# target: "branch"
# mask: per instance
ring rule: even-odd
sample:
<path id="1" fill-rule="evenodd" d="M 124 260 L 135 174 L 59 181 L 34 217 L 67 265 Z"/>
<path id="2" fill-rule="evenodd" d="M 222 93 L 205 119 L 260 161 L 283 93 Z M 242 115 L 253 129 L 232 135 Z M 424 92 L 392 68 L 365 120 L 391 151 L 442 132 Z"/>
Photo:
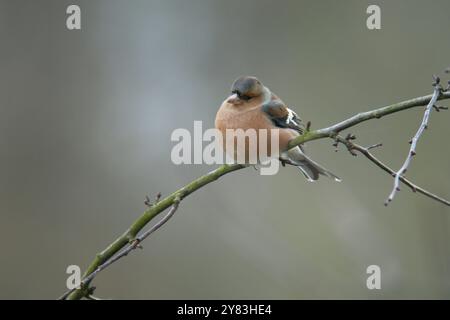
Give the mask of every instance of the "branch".
<path id="1" fill-rule="evenodd" d="M 442 91 L 442 88 L 439 84 L 439 78 L 436 78 L 436 82 L 434 92 L 425 110 L 422 122 L 418 130 L 415 135 L 411 141 L 410 149 L 405 161 L 401 167 L 398 171 L 394 173 L 394 185 L 392 190 L 385 203 L 386 206 L 395 198 L 396 192 L 400 190 L 399 185 L 401 176 L 406 173 L 412 159 L 412 157 L 416 155 L 416 146 L 418 141 L 425 130 L 428 127 L 429 117 L 432 110 L 434 107 L 439 112 L 439 108 L 435 104 Z"/>
<path id="2" fill-rule="evenodd" d="M 237 164 L 231 165 L 223 165 L 207 174 L 198 178 L 165 198 L 149 208 L 118 238 L 104 250 L 96 255 L 96 257 L 92 262 L 83 275 L 83 279 L 85 279 L 90 275 L 97 270 L 97 268 L 106 262 L 110 259 L 125 246 L 131 243 L 135 240 L 137 235 L 142 229 L 146 225 L 156 216 L 174 204 L 179 198 L 179 202 L 192 193 L 206 185 L 216 180 L 226 174 L 246 167 L 245 165 Z M 80 299 L 90 294 L 89 289 L 90 280 L 89 280 L 79 289 L 74 290 L 65 297 L 63 296 L 60 298 L 72 300 Z"/>
<path id="3" fill-rule="evenodd" d="M 377 166 L 392 176 L 396 176 L 396 172 L 386 165 L 381 161 L 374 156 L 369 150 L 382 146 L 381 143 L 373 145 L 369 147 L 363 147 L 351 141 L 354 140 L 354 136 L 347 136 L 347 138 L 342 138 L 341 136 L 337 136 L 337 141 L 344 144 L 352 155 L 357 156 L 353 151 L 354 150 L 358 151 Z M 418 186 L 407 179 L 402 175 L 399 176 L 399 181 L 410 187 L 413 192 L 417 192 L 422 194 L 430 198 L 446 205 L 450 207 L 450 201 L 446 200 Z"/>
<path id="4" fill-rule="evenodd" d="M 129 243 L 130 244 L 126 247 L 116 255 L 112 257 L 104 263 L 97 267 L 97 269 L 82 280 L 80 284 L 80 288 L 86 287 L 97 275 L 97 274 L 105 269 L 122 258 L 128 255 L 129 253 L 137 248 L 142 248 L 141 243 L 151 234 L 157 230 L 169 220 L 174 214 L 178 208 L 181 200 L 179 197 L 175 198 L 172 206 L 167 214 L 157 223 L 151 228 L 135 239 Z M 60 297 L 60 300 L 64 300 L 77 288 L 75 288 L 68 291 Z M 149 205 L 149 199 L 147 198 L 145 203 Z M 157 201 L 161 195 L 159 193 L 157 199 Z M 87 297 L 93 297 L 91 293 Z M 92 290 L 89 292 L 92 293 Z"/>
<path id="5" fill-rule="evenodd" d="M 224 175 L 247 167 L 247 165 L 237 164 L 231 165 L 223 165 L 211 172 L 198 178 L 187 185 L 176 191 L 144 212 L 129 228 L 129 229 L 112 243 L 103 251 L 99 253 L 89 266 L 83 275 L 83 279 L 92 279 L 88 277 L 123 248 L 135 241 L 137 235 L 143 227 L 159 214 L 171 206 L 177 201 L 181 201 L 187 196 Z M 404 110 L 419 106 L 423 106 L 428 104 L 432 98 L 432 95 L 427 95 L 370 111 L 361 113 L 329 127 L 312 131 L 308 130 L 302 135 L 292 140 L 289 144 L 289 149 L 306 142 L 324 138 L 334 138 L 342 131 L 368 120 L 378 118 Z M 80 299 L 93 293 L 88 290 L 91 281 L 87 280 L 80 289 L 75 290 L 66 296 L 67 299 Z M 450 99 L 450 92 L 443 92 L 436 100 Z"/>
<path id="6" fill-rule="evenodd" d="M 387 115 L 415 107 L 424 106 L 428 104 L 433 95 L 426 95 L 428 96 L 423 96 L 401 102 L 370 111 L 359 113 L 347 119 L 329 127 L 317 130 L 305 132 L 306 133 L 291 140 L 288 147 L 291 148 L 309 141 L 328 137 L 333 138 L 340 132 L 351 127 L 353 127 L 363 122 L 373 119 L 379 119 Z M 450 91 L 446 91 L 439 96 L 437 100 L 450 99 Z"/>

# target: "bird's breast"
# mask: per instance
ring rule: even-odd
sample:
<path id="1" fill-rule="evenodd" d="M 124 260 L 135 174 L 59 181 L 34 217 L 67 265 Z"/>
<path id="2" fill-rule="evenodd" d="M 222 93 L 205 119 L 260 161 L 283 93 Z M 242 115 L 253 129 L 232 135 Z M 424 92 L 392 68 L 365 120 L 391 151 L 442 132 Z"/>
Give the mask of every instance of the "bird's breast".
<path id="1" fill-rule="evenodd" d="M 237 160 L 239 152 L 245 156 L 246 162 L 251 162 L 252 155 L 256 154 L 258 162 L 263 160 L 261 155 L 267 154 L 267 157 L 277 156 L 279 150 L 285 150 L 289 141 L 297 134 L 291 130 L 281 130 L 273 125 L 272 121 L 257 107 L 251 109 L 241 110 L 236 107 L 225 104 L 223 104 L 217 113 L 215 123 L 216 128 L 221 132 L 223 139 L 223 147 L 227 154 Z M 274 147 L 274 142 L 278 145 L 276 149 Z M 274 136 L 273 130 L 277 131 Z M 277 136 L 278 141 L 274 141 Z M 238 128 L 243 130 L 236 131 Z M 227 129 L 232 131 L 227 132 Z"/>

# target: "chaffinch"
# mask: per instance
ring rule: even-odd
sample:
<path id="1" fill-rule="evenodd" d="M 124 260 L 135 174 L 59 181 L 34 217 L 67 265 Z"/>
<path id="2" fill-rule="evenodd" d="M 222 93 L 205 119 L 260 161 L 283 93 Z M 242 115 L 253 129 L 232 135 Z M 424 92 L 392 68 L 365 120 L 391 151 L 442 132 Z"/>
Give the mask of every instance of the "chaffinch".
<path id="1" fill-rule="evenodd" d="M 266 87 L 256 77 L 244 76 L 235 80 L 231 89 L 232 94 L 225 99 L 217 113 L 215 121 L 216 128 L 221 131 L 223 137 L 227 137 L 226 132 L 227 129 L 240 129 L 244 130 L 251 129 L 255 129 L 258 133 L 260 129 L 266 129 L 270 138 L 270 132 L 273 128 L 278 130 L 279 141 L 278 148 L 281 161 L 286 160 L 291 164 L 297 166 L 309 181 L 315 181 L 322 175 L 329 177 L 337 181 L 341 181 L 338 177 L 315 162 L 306 155 L 302 146 L 298 146 L 288 150 L 288 144 L 290 140 L 304 133 L 304 126 L 296 113 L 287 107 L 285 103 Z M 226 150 L 226 141 L 224 141 L 224 146 L 226 153 L 236 158 L 236 150 Z M 267 140 L 268 144 L 267 149 L 269 157 L 272 153 L 269 137 Z M 246 158 L 248 161 L 248 148 L 249 146 L 246 140 Z M 261 139 L 258 134 L 257 139 Z M 259 147 L 259 141 L 256 145 Z"/>

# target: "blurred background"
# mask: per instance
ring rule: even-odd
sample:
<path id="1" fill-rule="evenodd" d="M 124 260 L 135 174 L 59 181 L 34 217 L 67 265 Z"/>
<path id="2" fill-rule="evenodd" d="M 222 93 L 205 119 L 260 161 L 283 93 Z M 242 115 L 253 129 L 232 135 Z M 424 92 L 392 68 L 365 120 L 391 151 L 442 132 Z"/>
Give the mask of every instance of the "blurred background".
<path id="1" fill-rule="evenodd" d="M 315 128 L 327 126 L 359 112 L 431 93 L 431 76 L 450 66 L 449 1 L 267 1 L 208 1 L 204 0 L 138 1 L 0 0 L 0 298 L 55 299 L 65 291 L 67 265 L 75 264 L 84 269 L 96 254 L 116 238 L 144 211 L 144 195 L 154 196 L 159 191 L 166 195 L 217 166 L 172 164 L 170 135 L 175 128 L 193 129 L 193 120 L 203 120 L 205 128 L 214 126 L 214 116 L 235 78 L 245 74 L 256 75 Z M 276 176 L 261 176 L 252 168 L 233 173 L 187 197 L 173 219 L 144 243 L 144 250 L 134 253 L 99 275 L 94 284 L 100 297 L 131 299 L 341 299 L 450 298 L 450 209 L 405 188 L 388 208 L 383 204 L 392 187 L 392 178 L 362 157 L 352 157 L 343 149 L 336 153 L 328 139 L 308 144 L 310 156 L 344 179 L 341 184 L 325 179 L 310 185 L 295 168 L 283 168 Z M 432 113 L 430 129 L 424 134 L 408 174 L 413 181 L 439 195 L 450 198 L 449 112 Z M 394 168 L 399 168 L 407 153 L 409 141 L 421 121 L 424 108 L 416 108 L 352 128 L 363 146 L 384 142 L 374 153 Z M 81 31 L 69 31 L 66 27 L 66 7 L 72 3 L 81 6 Z M 381 6 L 381 30 L 371 31 L 366 28 L 366 9 L 371 3 Z M 381 267 L 381 290 L 366 289 L 366 268 L 373 263 Z"/>

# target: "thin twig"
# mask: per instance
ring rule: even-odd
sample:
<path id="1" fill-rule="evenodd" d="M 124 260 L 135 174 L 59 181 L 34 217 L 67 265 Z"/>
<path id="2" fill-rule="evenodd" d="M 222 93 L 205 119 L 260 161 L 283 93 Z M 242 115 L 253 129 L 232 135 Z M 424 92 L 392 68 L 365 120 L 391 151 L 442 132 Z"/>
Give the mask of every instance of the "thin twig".
<path id="1" fill-rule="evenodd" d="M 346 145 L 349 151 L 351 150 L 355 150 L 359 152 L 376 165 L 383 170 L 393 176 L 397 173 L 373 155 L 370 151 L 375 148 L 382 146 L 381 143 L 376 144 L 369 147 L 364 147 L 341 137 L 338 137 L 338 141 Z M 399 178 L 400 181 L 409 187 L 410 187 L 413 192 L 417 192 L 446 205 L 450 207 L 450 201 L 449 201 L 438 196 L 413 183 L 402 175 Z"/>
<path id="2" fill-rule="evenodd" d="M 432 97 L 429 102 L 425 110 L 421 125 L 420 126 L 412 140 L 409 152 L 403 164 L 399 170 L 395 172 L 394 179 L 394 183 L 393 188 L 385 203 L 386 206 L 393 200 L 398 190 L 400 190 L 399 185 L 401 176 L 405 174 L 410 164 L 412 157 L 416 155 L 416 149 L 417 143 L 424 131 L 428 127 L 429 117 L 432 110 L 437 100 L 441 94 L 442 88 L 439 84 L 439 80 L 437 80 L 435 86 L 434 92 Z"/>

